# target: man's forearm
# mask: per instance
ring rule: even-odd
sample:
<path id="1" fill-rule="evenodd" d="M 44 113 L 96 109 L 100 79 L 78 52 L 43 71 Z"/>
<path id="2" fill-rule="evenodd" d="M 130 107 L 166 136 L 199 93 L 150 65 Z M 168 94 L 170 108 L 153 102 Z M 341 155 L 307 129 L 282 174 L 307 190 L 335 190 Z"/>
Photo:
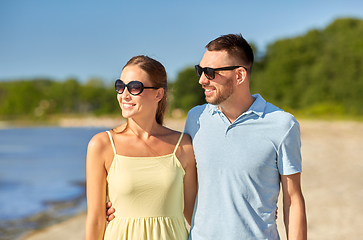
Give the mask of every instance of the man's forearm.
<path id="1" fill-rule="evenodd" d="M 307 221 L 306 216 L 305 205 L 303 197 L 301 196 L 299 200 L 296 200 L 292 202 L 288 206 L 284 207 L 284 219 L 287 236 L 288 240 L 307 240 Z"/>

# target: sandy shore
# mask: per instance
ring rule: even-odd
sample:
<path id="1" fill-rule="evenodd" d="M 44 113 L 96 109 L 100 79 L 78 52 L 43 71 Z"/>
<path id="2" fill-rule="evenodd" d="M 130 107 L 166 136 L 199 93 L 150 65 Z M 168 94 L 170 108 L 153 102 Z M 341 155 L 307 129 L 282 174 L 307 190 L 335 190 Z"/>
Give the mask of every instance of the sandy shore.
<path id="1" fill-rule="evenodd" d="M 361 225 L 363 221 L 363 147 L 363 123 L 351 122 L 338 122 L 314 121 L 300 120 L 301 128 L 303 163 L 303 172 L 302 185 L 306 203 L 308 218 L 308 239 L 315 240 L 361 239 L 363 235 L 363 229 Z M 78 240 L 84 238 L 84 234 L 85 212 L 65 222 L 31 234 L 21 240 L 45 240 L 51 239 L 55 240 L 59 239 Z M 282 239 L 286 239 L 282 221 L 282 206 L 279 202 L 279 213 L 278 226 L 280 233 Z M 168 120 L 165 125 L 182 131 L 184 120 L 174 121 Z"/>

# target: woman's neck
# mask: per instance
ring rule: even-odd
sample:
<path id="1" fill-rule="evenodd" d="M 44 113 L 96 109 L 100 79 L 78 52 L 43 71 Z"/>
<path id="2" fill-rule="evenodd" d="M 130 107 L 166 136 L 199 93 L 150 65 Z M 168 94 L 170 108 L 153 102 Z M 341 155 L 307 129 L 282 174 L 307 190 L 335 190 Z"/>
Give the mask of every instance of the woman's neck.
<path id="1" fill-rule="evenodd" d="M 158 134 L 161 132 L 163 127 L 159 124 L 158 124 L 154 118 L 153 120 L 147 119 L 142 120 L 138 119 L 139 120 L 132 119 L 128 119 L 126 131 L 130 130 L 130 132 L 143 139 L 147 139 L 151 136 Z"/>

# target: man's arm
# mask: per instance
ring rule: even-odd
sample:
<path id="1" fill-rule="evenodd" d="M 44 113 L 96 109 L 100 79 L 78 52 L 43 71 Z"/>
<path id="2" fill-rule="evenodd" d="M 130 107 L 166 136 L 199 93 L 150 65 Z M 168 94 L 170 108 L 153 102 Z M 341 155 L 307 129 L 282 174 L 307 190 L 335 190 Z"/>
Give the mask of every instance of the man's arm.
<path id="1" fill-rule="evenodd" d="M 283 203 L 284 221 L 288 240 L 307 240 L 307 221 L 306 216 L 305 203 L 303 195 L 301 189 L 301 173 L 297 173 L 292 175 L 281 175 L 281 179 L 283 194 Z"/>
<path id="2" fill-rule="evenodd" d="M 112 221 L 115 217 L 113 214 L 115 211 L 115 210 L 112 206 L 112 202 L 107 202 L 106 205 L 106 217 L 108 222 Z"/>

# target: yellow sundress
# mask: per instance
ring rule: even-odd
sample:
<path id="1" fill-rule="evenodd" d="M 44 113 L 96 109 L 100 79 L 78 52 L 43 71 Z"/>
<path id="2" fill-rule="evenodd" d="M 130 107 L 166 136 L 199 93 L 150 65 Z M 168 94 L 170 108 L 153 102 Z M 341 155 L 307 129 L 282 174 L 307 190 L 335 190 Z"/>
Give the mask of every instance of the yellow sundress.
<path id="1" fill-rule="evenodd" d="M 118 155 L 111 135 L 109 131 L 108 132 L 114 153 L 114 158 L 108 173 L 107 180 L 108 184 L 107 188 L 109 201 L 111 201 L 115 210 L 115 219 L 110 222 L 107 226 L 104 239 L 109 240 L 186 240 L 188 236 L 183 214 L 184 206 L 183 179 L 185 172 L 175 154 L 184 133 L 182 133 L 176 145 L 173 153 L 167 155 L 155 157 L 130 157 Z"/>

